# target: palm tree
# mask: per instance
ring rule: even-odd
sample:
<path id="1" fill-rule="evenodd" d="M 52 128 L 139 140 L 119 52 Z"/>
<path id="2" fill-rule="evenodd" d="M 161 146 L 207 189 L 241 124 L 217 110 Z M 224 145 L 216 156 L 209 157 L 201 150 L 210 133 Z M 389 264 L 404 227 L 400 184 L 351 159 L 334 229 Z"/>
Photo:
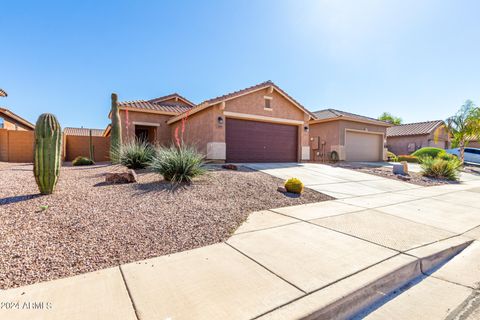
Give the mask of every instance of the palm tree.
<path id="1" fill-rule="evenodd" d="M 7 97 L 8 95 L 4 90 L 0 88 L 0 97 Z"/>
<path id="2" fill-rule="evenodd" d="M 470 100 L 466 100 L 458 112 L 453 116 L 446 119 L 446 128 L 452 138 L 452 147 L 459 147 L 460 155 L 460 159 L 463 164 L 464 160 L 464 152 L 465 148 L 468 144 L 468 138 L 480 134 L 480 109 Z"/>
<path id="3" fill-rule="evenodd" d="M 383 112 L 378 118 L 378 120 L 380 120 L 388 122 L 395 125 L 399 125 L 403 123 L 402 118 L 394 116 L 391 114 L 387 112 Z"/>

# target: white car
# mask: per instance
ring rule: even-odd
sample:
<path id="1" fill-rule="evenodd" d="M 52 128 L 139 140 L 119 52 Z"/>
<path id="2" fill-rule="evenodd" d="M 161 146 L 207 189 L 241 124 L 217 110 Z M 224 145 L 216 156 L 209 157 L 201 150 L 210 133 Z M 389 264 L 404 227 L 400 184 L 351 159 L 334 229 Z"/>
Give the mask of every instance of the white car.
<path id="1" fill-rule="evenodd" d="M 479 164 L 480 164 L 480 149 L 478 148 L 471 148 L 467 147 L 464 151 L 465 151 L 464 156 L 464 161 L 468 163 Z M 456 148 L 452 149 L 447 149 L 446 152 L 450 154 L 452 154 L 460 158 L 460 153 L 459 148 Z"/>

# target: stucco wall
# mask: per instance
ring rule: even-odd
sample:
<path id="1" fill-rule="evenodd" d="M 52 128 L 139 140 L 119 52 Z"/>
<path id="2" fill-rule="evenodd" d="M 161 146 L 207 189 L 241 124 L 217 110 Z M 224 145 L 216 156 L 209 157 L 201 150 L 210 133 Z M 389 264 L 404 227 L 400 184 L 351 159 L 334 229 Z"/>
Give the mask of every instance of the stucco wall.
<path id="1" fill-rule="evenodd" d="M 340 143 L 340 136 L 339 121 L 331 121 L 320 123 L 310 124 L 309 128 L 311 148 L 311 160 L 315 161 L 328 160 L 330 152 L 334 151 L 338 151 Z M 323 153 L 325 158 L 323 160 L 322 158 Z"/>
<path id="2" fill-rule="evenodd" d="M 89 156 L 89 151 L 90 145 L 89 140 L 89 136 L 75 136 L 67 135 L 64 140 L 65 144 L 65 161 L 70 161 L 74 160 L 78 156 Z M 110 141 L 109 137 L 105 137 L 93 136 L 92 141 L 94 148 L 94 159 L 96 162 L 107 161 L 109 160 L 109 155 Z"/>
<path id="3" fill-rule="evenodd" d="M 144 123 L 149 123 L 157 125 L 155 130 L 156 134 L 155 139 L 157 143 L 166 145 L 170 144 L 171 140 L 171 131 L 166 121 L 172 117 L 171 115 L 166 115 L 149 113 L 130 111 L 128 111 L 128 127 L 127 129 L 126 116 L 126 112 L 121 109 L 120 114 L 122 134 L 122 141 L 125 142 L 131 139 L 135 138 L 135 122 Z"/>
<path id="4" fill-rule="evenodd" d="M 215 141 L 214 135 L 215 119 L 214 117 L 216 113 L 214 108 L 208 108 L 208 109 L 192 114 L 186 119 L 184 132 L 182 136 L 182 121 L 178 121 L 170 125 L 172 140 L 175 140 L 175 132 L 178 127 L 178 137 L 181 141 L 183 135 L 183 142 L 189 145 L 195 146 L 199 151 L 205 154 L 207 153 L 207 143 L 210 142 Z M 217 139 L 221 139 L 221 137 L 217 137 Z M 219 142 L 224 142 L 224 139 Z M 216 135 L 218 135 L 217 131 Z"/>
<path id="5" fill-rule="evenodd" d="M 34 135 L 34 131 L 18 130 L 12 130 L 0 129 L 0 161 L 17 162 L 33 162 Z"/>
<path id="6" fill-rule="evenodd" d="M 439 137 L 436 143 L 433 134 L 426 135 L 416 135 L 412 136 L 392 137 L 387 138 L 387 149 L 397 155 L 403 155 L 410 154 L 415 151 L 423 147 L 429 147 L 448 148 L 449 144 L 445 138 L 446 137 Z M 409 144 L 414 144 L 414 148 L 409 149 Z"/>
<path id="7" fill-rule="evenodd" d="M 31 128 L 27 127 L 20 123 L 8 117 L 3 117 L 3 127 L 4 129 L 13 130 L 17 130 L 28 131 L 32 130 Z"/>

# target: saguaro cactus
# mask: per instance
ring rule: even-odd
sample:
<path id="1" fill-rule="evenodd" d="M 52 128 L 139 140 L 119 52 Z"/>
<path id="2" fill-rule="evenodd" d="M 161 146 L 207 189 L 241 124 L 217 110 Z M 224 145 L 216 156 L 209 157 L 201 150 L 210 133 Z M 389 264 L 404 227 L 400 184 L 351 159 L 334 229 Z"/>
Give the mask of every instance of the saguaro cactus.
<path id="1" fill-rule="evenodd" d="M 62 133 L 59 122 L 53 114 L 47 113 L 40 115 L 36 123 L 35 130 L 34 163 L 34 174 L 39 190 L 41 194 L 49 194 L 53 193 L 59 177 L 61 161 L 61 155 Z"/>
<path id="2" fill-rule="evenodd" d="M 90 160 L 95 161 L 94 157 L 94 147 L 93 142 L 92 131 L 90 128 L 89 133 L 89 156 Z"/>
<path id="3" fill-rule="evenodd" d="M 118 104 L 118 98 L 116 93 L 112 93 L 111 98 L 111 124 L 110 147 L 110 156 L 112 163 L 118 163 L 119 159 L 118 160 L 119 150 L 121 148 L 122 140 L 121 133 L 120 118 Z"/>

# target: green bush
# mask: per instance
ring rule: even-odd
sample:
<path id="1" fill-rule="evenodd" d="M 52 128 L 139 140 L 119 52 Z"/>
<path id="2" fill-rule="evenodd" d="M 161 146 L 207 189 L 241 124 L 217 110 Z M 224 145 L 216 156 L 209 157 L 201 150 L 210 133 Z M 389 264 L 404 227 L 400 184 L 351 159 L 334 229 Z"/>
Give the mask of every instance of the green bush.
<path id="1" fill-rule="evenodd" d="M 397 156 L 397 161 L 400 162 L 405 161 L 411 163 L 419 163 L 419 158 L 415 156 L 411 155 L 401 155 Z"/>
<path id="2" fill-rule="evenodd" d="M 440 148 L 430 147 L 425 147 L 418 150 L 411 154 L 412 155 L 420 158 L 421 157 L 430 156 L 428 157 L 436 158 L 439 154 L 440 153 L 445 152 L 445 150 Z"/>
<path id="3" fill-rule="evenodd" d="M 387 151 L 387 155 L 388 161 L 398 162 L 396 161 L 398 161 L 397 157 L 393 152 Z"/>
<path id="4" fill-rule="evenodd" d="M 115 160 L 118 159 L 118 162 L 123 165 L 130 169 L 141 169 L 145 168 L 149 166 L 155 154 L 155 150 L 149 143 L 139 139 L 135 139 L 122 145 L 119 150 L 113 150 Z"/>
<path id="5" fill-rule="evenodd" d="M 194 177 L 201 175 L 205 173 L 204 164 L 204 156 L 197 151 L 194 147 L 183 145 L 179 147 L 173 145 L 169 147 L 160 147 L 157 149 L 150 166 L 155 172 L 162 175 L 165 180 L 177 183 L 185 182 L 190 183 Z"/>
<path id="6" fill-rule="evenodd" d="M 75 166 L 81 166 L 94 165 L 95 163 L 95 162 L 87 157 L 82 156 L 78 156 L 72 161 L 72 165 Z"/>
<path id="7" fill-rule="evenodd" d="M 421 158 L 420 165 L 422 169 L 422 175 L 435 178 L 439 178 L 451 180 L 458 180 L 458 176 L 462 163 L 457 159 L 445 160 L 438 157 L 434 158 L 427 156 Z"/>
<path id="8" fill-rule="evenodd" d="M 449 154 L 445 151 L 444 150 L 438 154 L 437 157 L 438 158 L 445 160 L 449 160 L 458 159 L 456 155 L 450 154 Z"/>
<path id="9" fill-rule="evenodd" d="M 287 191 L 288 192 L 292 193 L 301 194 L 304 190 L 304 184 L 297 178 L 289 178 L 284 184 L 284 186 Z"/>

